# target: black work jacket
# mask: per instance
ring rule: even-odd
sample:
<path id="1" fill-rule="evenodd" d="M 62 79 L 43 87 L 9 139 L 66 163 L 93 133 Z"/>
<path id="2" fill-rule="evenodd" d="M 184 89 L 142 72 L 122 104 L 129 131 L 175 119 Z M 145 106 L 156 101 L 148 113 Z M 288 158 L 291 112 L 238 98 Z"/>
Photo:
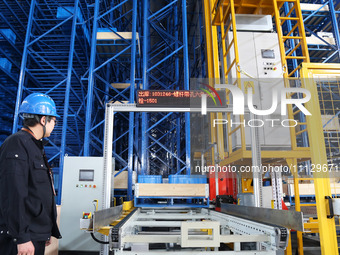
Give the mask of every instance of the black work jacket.
<path id="1" fill-rule="evenodd" d="M 53 182 L 50 175 L 48 163 L 45 155 L 42 141 L 37 140 L 28 132 L 21 130 L 6 139 L 0 148 L 0 233 L 7 234 L 11 236 L 14 242 L 23 243 L 30 241 L 47 241 L 52 236 L 58 238 L 62 238 L 56 223 L 56 207 L 53 189 Z"/>

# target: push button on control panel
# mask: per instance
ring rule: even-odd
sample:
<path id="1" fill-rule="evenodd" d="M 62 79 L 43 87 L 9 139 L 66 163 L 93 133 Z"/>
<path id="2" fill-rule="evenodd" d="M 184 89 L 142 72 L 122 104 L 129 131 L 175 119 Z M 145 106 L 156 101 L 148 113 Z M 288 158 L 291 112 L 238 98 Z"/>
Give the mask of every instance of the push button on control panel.
<path id="1" fill-rule="evenodd" d="M 76 188 L 96 188 L 97 186 L 96 185 L 86 184 L 76 184 Z"/>

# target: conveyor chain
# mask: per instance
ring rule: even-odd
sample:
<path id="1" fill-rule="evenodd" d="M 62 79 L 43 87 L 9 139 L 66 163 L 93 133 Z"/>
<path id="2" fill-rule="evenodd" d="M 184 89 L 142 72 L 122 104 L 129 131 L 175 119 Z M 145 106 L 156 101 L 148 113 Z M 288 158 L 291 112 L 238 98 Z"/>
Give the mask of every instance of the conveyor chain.
<path id="1" fill-rule="evenodd" d="M 128 220 L 135 212 L 138 208 L 136 208 L 133 210 L 127 215 L 118 223 L 111 229 L 111 240 L 113 247 L 118 248 L 119 240 L 119 231 L 120 229 Z"/>

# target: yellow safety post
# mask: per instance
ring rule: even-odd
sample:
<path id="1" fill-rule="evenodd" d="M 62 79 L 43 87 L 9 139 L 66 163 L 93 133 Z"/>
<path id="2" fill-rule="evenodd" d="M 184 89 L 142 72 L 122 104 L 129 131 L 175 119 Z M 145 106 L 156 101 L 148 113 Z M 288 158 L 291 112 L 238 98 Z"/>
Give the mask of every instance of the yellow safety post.
<path id="1" fill-rule="evenodd" d="M 291 239 L 291 235 L 290 235 L 288 240 L 288 244 L 285 251 L 285 255 L 292 255 L 292 250 Z"/>
<path id="2" fill-rule="evenodd" d="M 208 78 L 213 78 L 215 75 L 215 70 L 214 66 L 215 62 L 214 62 L 216 58 L 214 56 L 219 53 L 217 51 L 216 53 L 217 45 L 217 32 L 216 28 L 211 25 L 212 21 L 211 14 L 211 1 L 209 0 L 204 0 L 204 5 L 203 3 L 204 11 L 204 15 L 206 42 L 206 60 L 207 74 Z M 215 128 L 211 128 L 210 133 L 211 144 L 217 142 L 216 132 Z M 213 148 L 212 151 L 211 164 L 214 165 L 215 163 L 215 153 L 216 153 Z M 210 122 L 212 123 L 214 118 L 214 114 L 212 112 L 210 115 Z"/>
<path id="3" fill-rule="evenodd" d="M 317 72 L 317 68 L 321 65 L 303 63 L 301 71 L 302 83 L 303 87 L 310 91 L 312 96 L 310 100 L 305 105 L 308 110 L 312 115 L 307 116 L 307 127 L 312 159 L 312 164 L 319 165 L 328 169 L 328 165 L 323 130 L 317 87 L 313 79 L 313 75 Z M 334 218 L 328 218 L 328 204 L 325 198 L 327 196 L 332 196 L 330 186 L 329 173 L 321 171 L 321 172 L 316 171 L 314 174 L 314 181 L 317 210 L 320 238 L 320 243 L 322 255 L 332 255 L 338 254 L 338 246 L 336 234 L 335 222 Z M 325 70 L 320 73 L 328 73 Z M 340 64 L 338 69 L 340 71 Z"/>

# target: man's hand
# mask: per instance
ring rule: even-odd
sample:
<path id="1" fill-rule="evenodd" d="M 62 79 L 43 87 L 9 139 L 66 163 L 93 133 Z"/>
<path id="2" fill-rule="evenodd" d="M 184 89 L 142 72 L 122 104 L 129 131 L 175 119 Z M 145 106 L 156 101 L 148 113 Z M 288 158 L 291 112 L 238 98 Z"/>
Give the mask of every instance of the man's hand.
<path id="1" fill-rule="evenodd" d="M 19 244 L 17 245 L 18 253 L 18 255 L 34 255 L 35 248 L 34 247 L 33 243 L 30 241 L 25 243 Z"/>
<path id="2" fill-rule="evenodd" d="M 52 242 L 52 240 L 50 239 L 46 241 L 45 246 L 49 246 Z"/>

